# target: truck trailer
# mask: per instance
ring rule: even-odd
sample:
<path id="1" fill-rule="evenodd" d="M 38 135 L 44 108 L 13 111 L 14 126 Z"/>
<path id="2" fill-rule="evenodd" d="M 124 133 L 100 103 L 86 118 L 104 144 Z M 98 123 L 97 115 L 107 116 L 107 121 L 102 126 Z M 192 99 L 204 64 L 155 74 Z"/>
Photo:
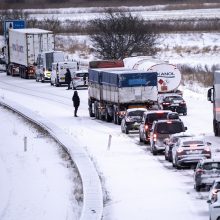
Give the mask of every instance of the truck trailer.
<path id="1" fill-rule="evenodd" d="M 127 68 L 141 70 L 157 72 L 158 73 L 158 77 L 157 81 L 158 85 L 158 91 L 160 94 L 171 93 L 175 93 L 177 90 L 180 84 L 181 80 L 181 75 L 180 71 L 175 65 L 171 64 L 167 63 L 169 62 L 159 60 L 152 57 L 146 56 L 138 56 L 136 57 L 129 57 L 124 59 L 124 66 Z"/>
<path id="2" fill-rule="evenodd" d="M 36 64 L 38 55 L 44 51 L 54 51 L 54 35 L 52 31 L 45 30 L 34 28 L 26 28 L 24 29 L 9 29 L 9 36 L 6 44 L 7 52 L 6 57 L 7 71 L 7 75 L 11 75 L 13 76 L 15 72 L 23 78 L 35 78 Z"/>
<path id="3" fill-rule="evenodd" d="M 123 116 L 125 112 L 128 108 L 134 108 L 143 107 L 148 109 L 152 107 L 157 104 L 157 96 L 158 92 L 157 85 L 157 73 L 155 72 L 132 70 L 124 68 L 101 68 L 93 69 L 89 68 L 89 77 L 88 98 L 89 112 L 90 116 L 99 119 L 109 122 L 113 120 L 115 124 L 120 124 Z"/>
<path id="4" fill-rule="evenodd" d="M 215 136 L 220 136 L 220 70 L 216 70 L 213 75 L 213 87 L 209 89 L 207 95 L 208 101 L 211 101 L 213 104 L 213 129 Z"/>

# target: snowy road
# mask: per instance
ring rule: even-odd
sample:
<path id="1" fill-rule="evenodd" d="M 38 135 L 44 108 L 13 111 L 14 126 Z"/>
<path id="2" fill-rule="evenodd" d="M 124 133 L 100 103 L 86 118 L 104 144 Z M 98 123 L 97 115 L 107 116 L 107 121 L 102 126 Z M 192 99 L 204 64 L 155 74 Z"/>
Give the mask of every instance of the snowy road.
<path id="1" fill-rule="evenodd" d="M 105 206 L 103 216 L 103 220 L 119 220 L 126 219 L 153 220 L 165 219 L 174 220 L 178 219 L 183 220 L 203 220 L 208 219 L 208 207 L 206 200 L 208 193 L 204 192 L 197 193 L 193 188 L 192 170 L 184 170 L 178 171 L 172 168 L 171 164 L 164 161 L 164 156 L 152 156 L 149 151 L 149 146 L 139 144 L 137 133 L 126 135 L 121 133 L 120 126 L 110 123 L 103 122 L 92 119 L 88 116 L 87 95 L 87 90 L 78 90 L 81 101 L 78 118 L 73 118 L 73 109 L 71 99 L 73 92 L 72 90 L 67 91 L 65 87 L 52 87 L 47 83 L 36 83 L 35 80 L 25 80 L 8 76 L 4 73 L 0 73 L 0 96 L 13 100 L 31 109 L 40 115 L 47 118 L 60 127 L 78 141 L 79 145 L 86 149 L 94 162 L 102 180 L 103 185 L 105 189 Z M 188 115 L 181 118 L 185 123 L 191 133 L 204 133 L 213 144 L 213 154 L 216 154 L 217 145 L 220 144 L 220 140 L 213 136 L 212 127 L 212 106 L 203 95 L 193 93 L 186 89 L 184 96 L 188 105 Z M 109 135 L 113 135 L 110 149 L 107 148 Z"/>

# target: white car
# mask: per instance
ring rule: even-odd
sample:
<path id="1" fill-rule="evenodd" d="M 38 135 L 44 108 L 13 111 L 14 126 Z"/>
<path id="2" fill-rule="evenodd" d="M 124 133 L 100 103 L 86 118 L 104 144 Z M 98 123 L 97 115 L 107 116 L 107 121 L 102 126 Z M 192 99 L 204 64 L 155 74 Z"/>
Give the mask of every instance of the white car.
<path id="1" fill-rule="evenodd" d="M 212 187 L 210 191 L 209 200 L 207 202 L 209 205 L 209 214 L 210 218 L 208 219 L 213 220 L 220 220 L 220 190 L 219 188 L 220 180 L 219 178 L 215 180 Z"/>
<path id="2" fill-rule="evenodd" d="M 73 75 L 72 80 L 72 89 L 77 89 L 79 87 L 88 87 L 88 70 L 80 70 L 76 71 Z"/>

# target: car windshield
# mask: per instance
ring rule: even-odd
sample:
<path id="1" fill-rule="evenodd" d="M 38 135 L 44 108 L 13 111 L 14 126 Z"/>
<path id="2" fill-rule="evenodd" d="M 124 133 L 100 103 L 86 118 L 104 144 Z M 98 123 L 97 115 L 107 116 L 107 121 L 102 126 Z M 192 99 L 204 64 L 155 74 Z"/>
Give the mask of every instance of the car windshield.
<path id="1" fill-rule="evenodd" d="M 148 117 L 148 123 L 151 123 L 152 125 L 153 121 L 157 120 L 166 119 L 167 119 L 168 112 L 157 112 L 159 113 L 149 114 Z"/>
<path id="2" fill-rule="evenodd" d="M 174 96 L 170 97 L 167 97 L 163 100 L 166 101 L 172 101 L 176 100 L 181 101 L 183 100 L 183 98 L 178 96 Z"/>
<path id="3" fill-rule="evenodd" d="M 130 117 L 134 116 L 138 116 L 142 117 L 144 113 L 144 111 L 142 110 L 138 110 L 134 111 L 128 112 L 127 116 L 128 114 L 129 117 L 132 116 Z"/>
<path id="4" fill-rule="evenodd" d="M 216 169 L 220 170 L 220 162 L 212 162 L 208 163 L 204 163 L 203 165 L 203 169 L 208 170 Z"/>
<path id="5" fill-rule="evenodd" d="M 157 132 L 161 134 L 173 134 L 183 132 L 183 127 L 182 123 L 172 122 L 166 122 L 162 123 L 159 123 L 157 126 Z"/>

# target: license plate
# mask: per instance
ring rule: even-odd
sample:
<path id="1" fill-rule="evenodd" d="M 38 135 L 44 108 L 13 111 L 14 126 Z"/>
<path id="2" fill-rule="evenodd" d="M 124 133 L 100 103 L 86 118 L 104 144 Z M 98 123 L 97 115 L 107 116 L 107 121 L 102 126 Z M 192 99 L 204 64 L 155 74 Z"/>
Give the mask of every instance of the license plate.
<path id="1" fill-rule="evenodd" d="M 190 150 L 192 151 L 188 151 L 185 153 L 190 154 L 201 154 L 202 151 L 200 150 Z"/>

